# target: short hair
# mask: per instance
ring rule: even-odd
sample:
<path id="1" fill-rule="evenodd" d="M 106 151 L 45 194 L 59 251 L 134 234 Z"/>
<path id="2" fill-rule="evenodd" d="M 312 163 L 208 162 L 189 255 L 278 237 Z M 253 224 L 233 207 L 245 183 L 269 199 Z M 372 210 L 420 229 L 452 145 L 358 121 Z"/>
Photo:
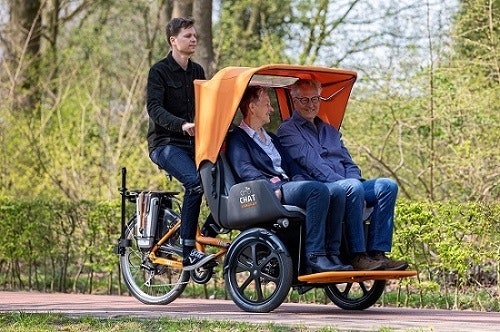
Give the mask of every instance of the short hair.
<path id="1" fill-rule="evenodd" d="M 186 29 L 190 28 L 195 25 L 193 24 L 195 23 L 194 19 L 190 17 L 186 18 L 180 17 L 176 17 L 171 20 L 166 26 L 166 36 L 169 46 L 171 46 L 170 37 L 174 36 L 174 37 L 178 35 L 181 31 L 181 29 Z"/>
<path id="2" fill-rule="evenodd" d="M 248 113 L 249 109 L 249 105 L 251 102 L 255 102 L 259 100 L 262 92 L 266 91 L 265 87 L 259 86 L 248 86 L 245 91 L 240 101 L 239 108 L 243 115 L 243 117 L 246 117 Z"/>
<path id="3" fill-rule="evenodd" d="M 299 93 L 299 90 L 304 87 L 312 87 L 321 92 L 322 87 L 320 82 L 314 79 L 300 79 L 293 83 L 290 87 L 290 95 L 293 97 L 298 97 Z"/>

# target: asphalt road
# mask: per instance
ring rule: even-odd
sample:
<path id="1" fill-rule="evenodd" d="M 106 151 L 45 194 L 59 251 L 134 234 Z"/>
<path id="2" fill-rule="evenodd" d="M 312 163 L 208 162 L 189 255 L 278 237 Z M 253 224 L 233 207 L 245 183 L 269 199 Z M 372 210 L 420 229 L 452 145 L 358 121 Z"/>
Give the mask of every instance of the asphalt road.
<path id="1" fill-rule="evenodd" d="M 487 332 L 500 331 L 500 313 L 465 311 L 373 307 L 363 311 L 346 311 L 333 305 L 299 304 L 284 303 L 273 312 L 264 314 L 248 313 L 241 310 L 231 301 L 194 299 L 178 299 L 167 305 L 158 306 L 144 305 L 132 297 L 76 294 L 24 292 L 0 292 L 0 312 L 53 313 L 62 313 L 71 316 L 97 316 L 103 318 L 129 317 L 150 318 L 169 317 L 179 319 L 195 318 L 200 319 L 243 321 L 258 324 L 272 323 L 282 325 L 294 325 L 298 327 L 314 329 L 329 327 L 342 331 L 378 331 L 383 328 L 389 328 L 393 331 L 418 331 L 447 332 L 476 331 Z"/>

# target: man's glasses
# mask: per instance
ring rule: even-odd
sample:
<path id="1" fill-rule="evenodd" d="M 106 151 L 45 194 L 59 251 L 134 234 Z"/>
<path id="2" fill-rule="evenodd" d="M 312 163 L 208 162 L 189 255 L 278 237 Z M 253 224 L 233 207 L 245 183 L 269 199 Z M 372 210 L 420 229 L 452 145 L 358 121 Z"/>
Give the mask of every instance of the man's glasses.
<path id="1" fill-rule="evenodd" d="M 310 102 L 313 104 L 318 104 L 320 100 L 320 96 L 314 96 L 312 97 L 295 97 L 302 105 L 306 105 Z"/>

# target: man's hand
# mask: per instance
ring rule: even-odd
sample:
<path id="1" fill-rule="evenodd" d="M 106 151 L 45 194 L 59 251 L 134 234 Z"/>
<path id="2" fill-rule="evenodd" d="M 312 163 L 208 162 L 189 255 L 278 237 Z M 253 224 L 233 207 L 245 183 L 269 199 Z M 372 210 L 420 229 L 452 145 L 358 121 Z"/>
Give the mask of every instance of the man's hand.
<path id="1" fill-rule="evenodd" d="M 194 136 L 195 134 L 195 125 L 194 123 L 186 122 L 182 125 L 182 130 L 187 134 L 190 136 Z"/>

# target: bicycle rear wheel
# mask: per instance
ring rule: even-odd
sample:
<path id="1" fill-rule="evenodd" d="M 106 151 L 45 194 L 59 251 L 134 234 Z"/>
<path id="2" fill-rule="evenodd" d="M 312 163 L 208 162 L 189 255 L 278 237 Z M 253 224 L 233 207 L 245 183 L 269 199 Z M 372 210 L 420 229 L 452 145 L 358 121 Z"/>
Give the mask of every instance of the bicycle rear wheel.
<path id="1" fill-rule="evenodd" d="M 326 294 L 331 301 L 342 309 L 351 310 L 364 310 L 375 304 L 383 293 L 385 288 L 386 280 L 366 280 L 352 283 L 339 283 L 326 285 L 325 290 Z"/>
<path id="2" fill-rule="evenodd" d="M 125 248 L 124 254 L 120 256 L 120 269 L 126 285 L 132 295 L 143 303 L 152 305 L 167 304 L 171 302 L 181 295 L 186 286 L 189 281 L 190 273 L 181 269 L 158 264 L 154 264 L 149 260 L 147 252 L 143 252 L 138 248 L 134 233 L 138 216 L 134 214 L 126 226 L 125 237 L 130 240 L 130 246 Z M 181 246 L 179 242 L 181 230 L 177 229 L 176 234 L 168 240 L 168 245 L 164 246 L 159 250 L 158 255 L 162 257 L 180 257 L 179 255 Z"/>

